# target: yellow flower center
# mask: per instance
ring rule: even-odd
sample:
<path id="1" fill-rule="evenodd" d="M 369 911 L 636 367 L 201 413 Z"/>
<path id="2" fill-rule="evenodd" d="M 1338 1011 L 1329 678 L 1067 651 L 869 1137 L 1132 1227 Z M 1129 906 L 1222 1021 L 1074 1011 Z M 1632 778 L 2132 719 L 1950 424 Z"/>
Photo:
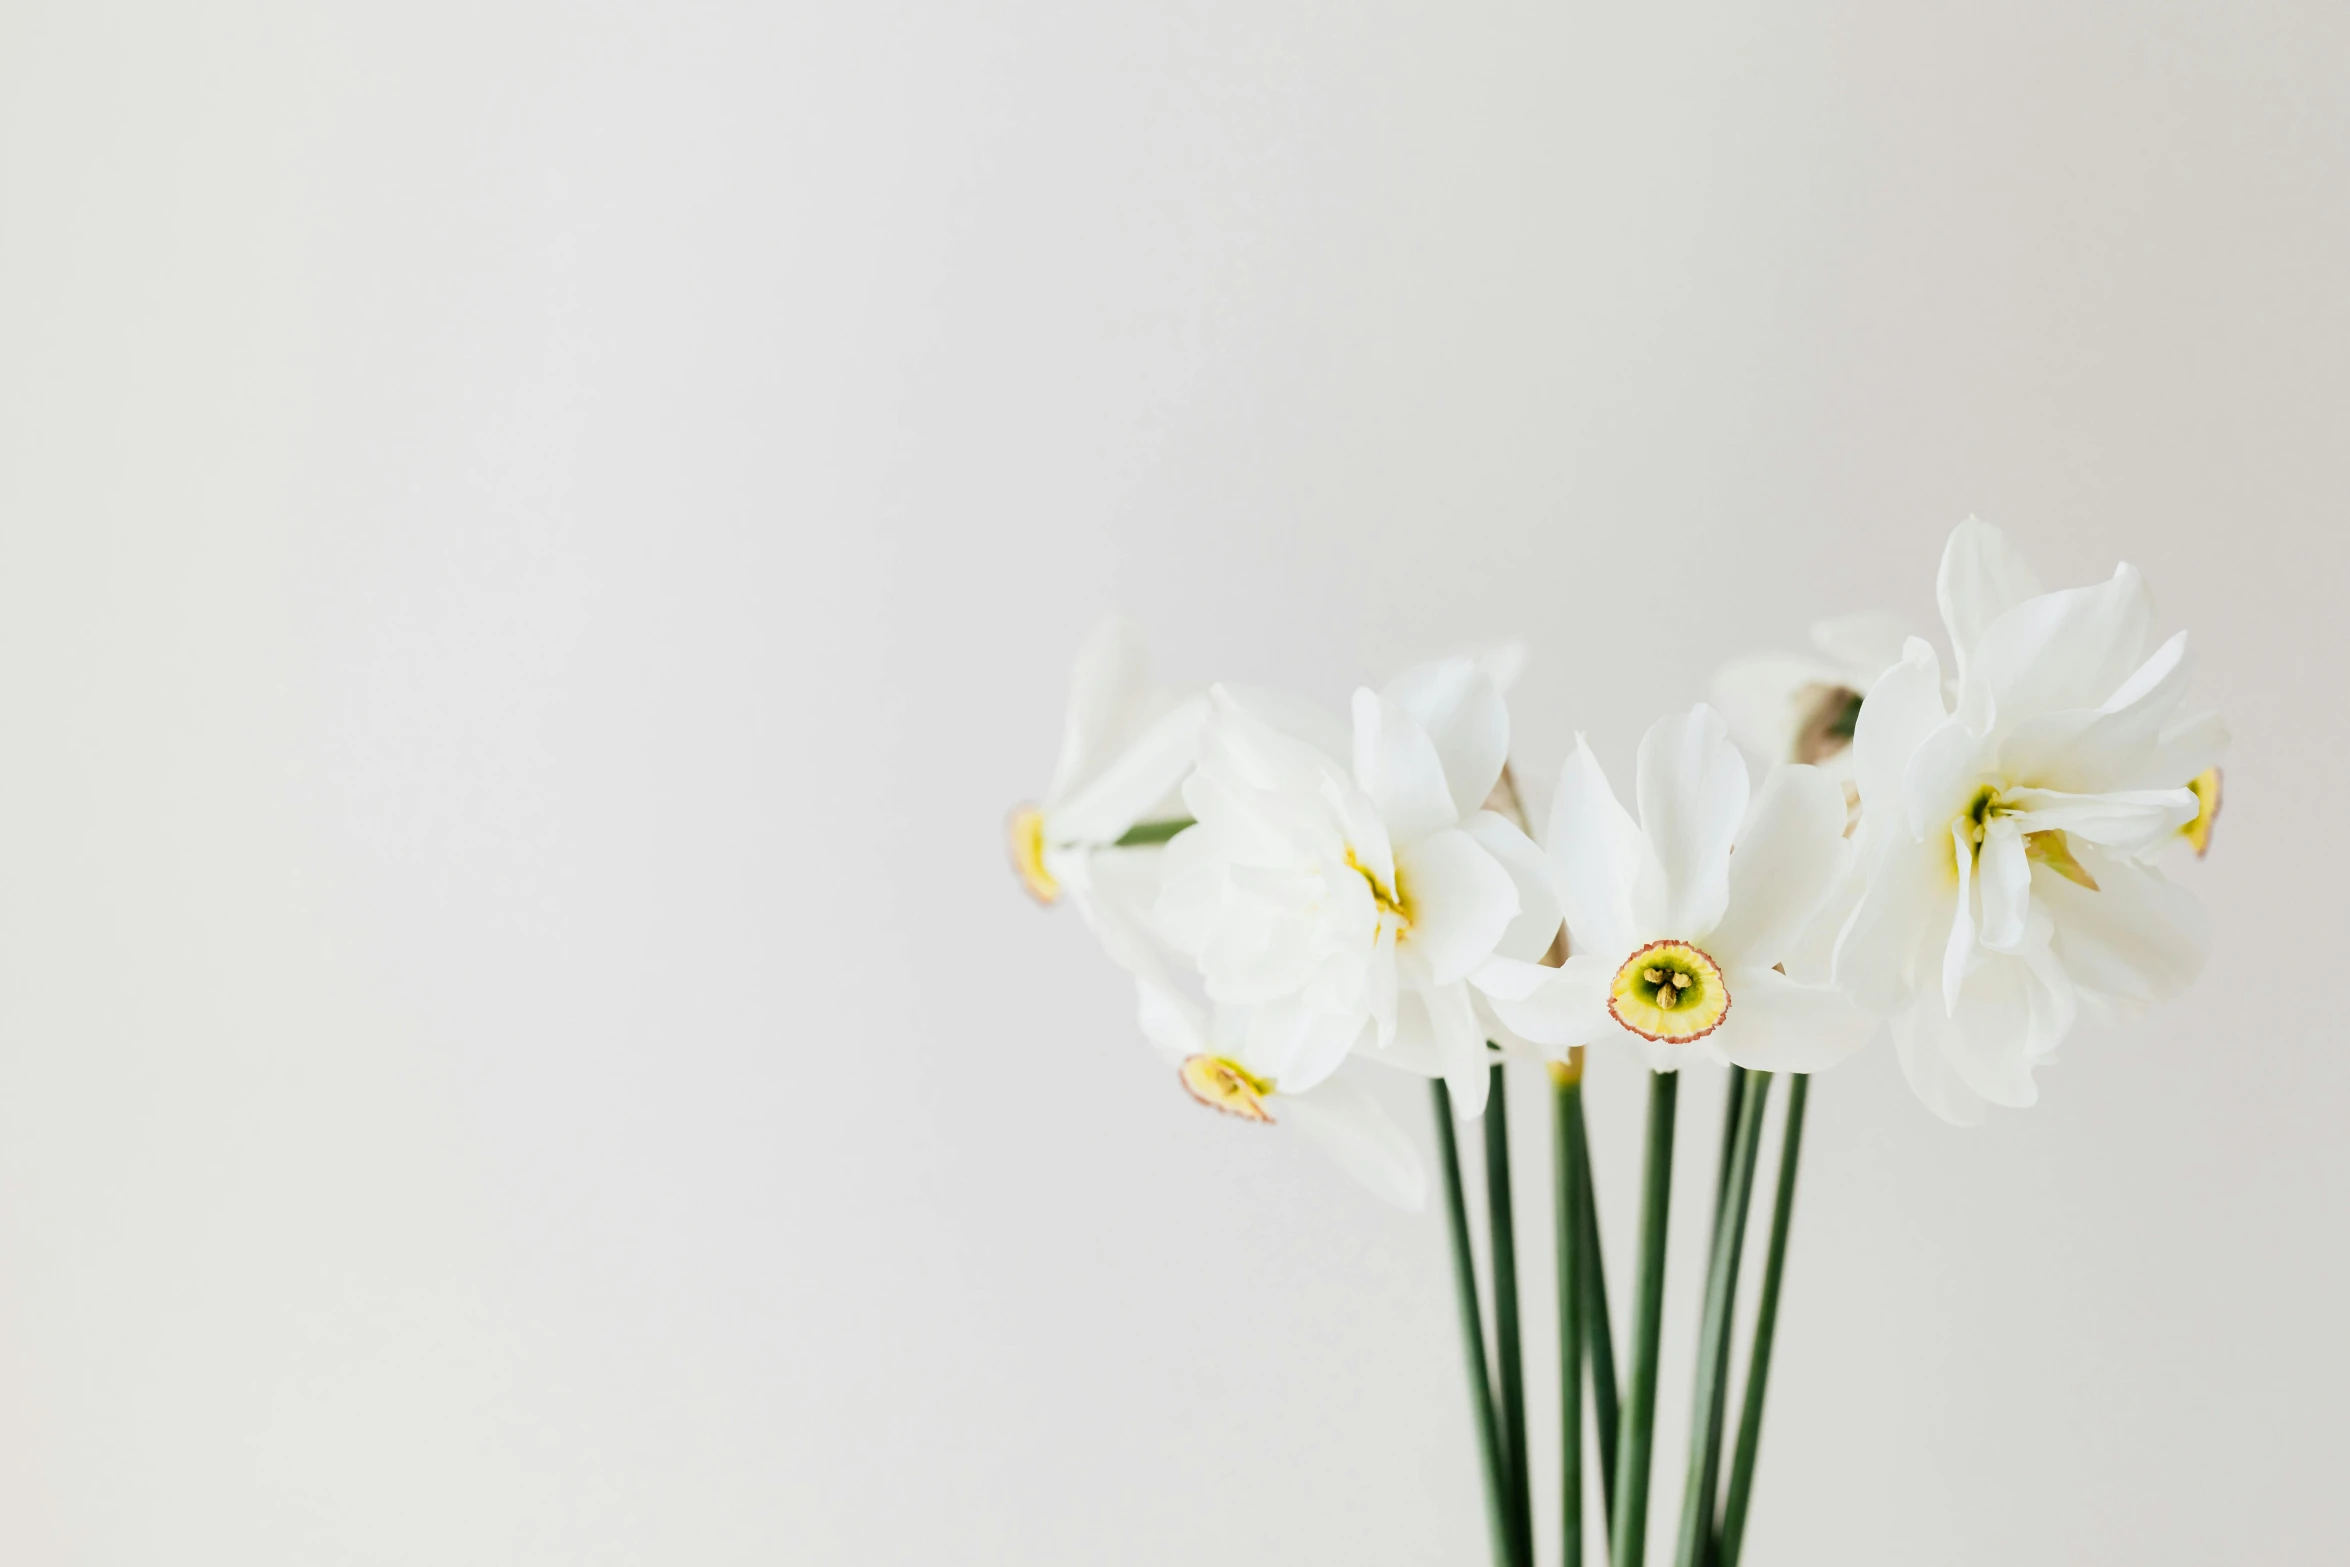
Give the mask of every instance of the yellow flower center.
<path id="1" fill-rule="evenodd" d="M 1685 1042 L 1713 1032 L 1724 1020 L 1732 1002 L 1720 967 L 1706 952 L 1684 941 L 1654 941 L 1634 952 L 1617 971 L 1611 986 L 1608 1010 L 1623 1027 L 1652 1041 Z"/>
<path id="2" fill-rule="evenodd" d="M 1059 899 L 1062 887 L 1045 865 L 1044 822 L 1040 811 L 1031 806 L 1016 809 L 1007 820 L 1007 845 L 1011 862 L 1030 896 L 1041 905 L 1049 906 Z"/>
<path id="3" fill-rule="evenodd" d="M 1227 1115 L 1260 1124 L 1273 1124 L 1275 1120 L 1265 1102 L 1275 1092 L 1273 1080 L 1255 1075 L 1229 1058 L 1195 1055 L 1184 1059 L 1178 1073 L 1185 1090 L 1199 1103 Z"/>
<path id="4" fill-rule="evenodd" d="M 1383 885 L 1374 873 L 1361 862 L 1351 847 L 1347 851 L 1346 864 L 1362 877 L 1370 891 L 1382 925 L 1392 923 L 1399 937 L 1408 932 L 1412 922 L 1408 899 L 1399 869 L 1395 874 L 1393 886 Z"/>
<path id="5" fill-rule="evenodd" d="M 2221 770 L 2215 766 L 2198 776 L 2187 785 L 2196 796 L 2199 808 L 2196 816 L 2181 831 L 2200 859 L 2207 854 L 2213 825 L 2221 805 Z"/>
<path id="6" fill-rule="evenodd" d="M 2024 845 L 2028 858 L 2090 891 L 2101 890 L 2093 875 L 2075 857 L 2063 830 L 2048 829 L 2024 834 Z M 1977 860 L 1988 835 L 1988 824 L 1994 819 L 2012 812 L 1993 785 L 1985 784 L 1977 788 L 1967 807 L 1953 823 L 1967 843 L 1970 855 Z M 1957 837 L 1953 837 L 1948 877 L 1955 883 L 1959 874 Z"/>

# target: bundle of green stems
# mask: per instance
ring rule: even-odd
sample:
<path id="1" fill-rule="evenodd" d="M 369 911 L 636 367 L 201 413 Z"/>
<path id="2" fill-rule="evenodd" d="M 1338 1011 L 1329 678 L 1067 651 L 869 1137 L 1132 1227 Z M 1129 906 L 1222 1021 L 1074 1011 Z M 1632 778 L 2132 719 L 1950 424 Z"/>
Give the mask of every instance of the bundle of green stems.
<path id="1" fill-rule="evenodd" d="M 1560 1363 L 1562 1563 L 1582 1567 L 1588 1532 L 1584 1401 L 1589 1401 L 1609 1567 L 1639 1567 L 1648 1561 L 1649 1506 L 1679 1074 L 1650 1073 L 1636 1257 L 1629 1317 L 1629 1358 L 1620 1384 L 1594 1197 L 1583 1098 L 1582 1050 L 1550 1067 Z M 1808 1077 L 1790 1075 L 1771 1223 L 1735 1440 L 1723 1475 L 1734 1317 L 1751 1197 L 1773 1074 L 1730 1069 L 1693 1384 L 1693 1405 L 1680 1520 L 1670 1560 L 1677 1567 L 1735 1567 L 1741 1553 L 1757 1453 L 1799 1156 Z M 1505 1073 L 1496 1063 L 1483 1122 L 1487 1277 L 1493 1305 L 1489 1338 L 1451 1097 L 1441 1078 L 1433 1086 L 1452 1256 L 1494 1567 L 1535 1567 L 1532 1470 L 1529 1453 Z"/>

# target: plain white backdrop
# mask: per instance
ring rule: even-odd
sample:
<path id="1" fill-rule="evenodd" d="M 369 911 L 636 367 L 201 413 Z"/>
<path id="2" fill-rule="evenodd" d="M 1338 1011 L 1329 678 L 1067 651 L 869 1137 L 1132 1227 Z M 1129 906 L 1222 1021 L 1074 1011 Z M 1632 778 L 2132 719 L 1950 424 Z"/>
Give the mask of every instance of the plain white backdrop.
<path id="1" fill-rule="evenodd" d="M 2058 582 L 2139 563 L 2237 733 L 2206 893 L 2216 955 L 2183 1004 L 2067 1049 L 2037 1109 L 1959 1133 L 1928 1117 L 1879 1048 L 1818 1081 L 1749 1558 L 1755 1565 L 2320 1563 L 2344 1558 L 2349 1050 L 2343 1010 L 2350 334 L 2350 14 L 2337 4 L 1232 3 L 132 5 L 0 0 L 0 1559 L 12 1565 L 1473 1562 L 1483 1547 L 1440 1222 L 1384 1212 L 1298 1143 L 1199 1112 L 1134 1034 L 1129 993 L 1071 916 L 1030 909 L 1002 864 L 1001 813 L 1047 780 L 1069 656 L 1100 610 L 1129 608 L 1179 675 L 1291 686 L 1334 703 L 1417 655 L 1522 634 L 1519 765 L 1544 781 L 1582 728 L 1612 768 L 1728 654 L 1796 643 L 1814 617 L 1882 603 L 1928 622 L 1940 538 L 1970 510 L 2005 526 Z M 1718 1077 L 1687 1089 L 1669 1363 L 1685 1375 Z M 1618 1283 L 1631 1223 L 1639 1083 L 1607 1059 L 1593 1066 L 1594 1135 Z M 1667 1378 L 1658 1516 L 1675 1504 L 1685 1383 Z M 1539 1325 L 1549 1217 L 1538 1180 L 1520 1194 Z M 1536 1332 L 1537 1420 L 1555 1364 Z"/>

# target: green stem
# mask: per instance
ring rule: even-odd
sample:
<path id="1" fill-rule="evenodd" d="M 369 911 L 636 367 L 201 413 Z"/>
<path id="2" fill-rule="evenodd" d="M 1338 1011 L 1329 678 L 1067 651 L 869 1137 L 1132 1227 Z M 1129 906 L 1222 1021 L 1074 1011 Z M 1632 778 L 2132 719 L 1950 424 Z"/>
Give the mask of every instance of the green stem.
<path id="1" fill-rule="evenodd" d="M 1141 846 L 1165 843 L 1195 823 L 1192 817 L 1137 823 L 1116 840 L 1114 846 Z"/>
<path id="2" fill-rule="evenodd" d="M 1494 1567 L 1509 1567 L 1515 1558 L 1504 1507 L 1505 1481 L 1487 1361 L 1454 1115 L 1447 1085 L 1438 1077 L 1432 1084 L 1445 1190 L 1451 1256 L 1481 1464 L 1485 1505 Z"/>
<path id="3" fill-rule="evenodd" d="M 1553 1065 L 1553 1120 L 1556 1197 L 1558 1292 L 1560 1314 L 1562 1561 L 1563 1567 L 1583 1567 L 1583 1375 L 1585 1334 L 1582 1298 L 1587 1159 L 1582 1148 L 1580 1051 L 1570 1062 Z"/>
<path id="4" fill-rule="evenodd" d="M 1584 1217 L 1582 1229 L 1582 1306 L 1590 1373 L 1595 1431 L 1598 1445 L 1603 1512 L 1612 1525 L 1617 1470 L 1620 1413 L 1615 1357 L 1591 1167 L 1588 1125 L 1579 1094 L 1575 1109 Z"/>
<path id="5" fill-rule="evenodd" d="M 1770 1237 L 1738 1435 L 1729 1480 L 1717 1556 L 1720 1567 L 1735 1567 L 1740 1555 L 1765 1398 L 1808 1092 L 1808 1075 L 1797 1074 L 1791 1080 Z"/>
<path id="6" fill-rule="evenodd" d="M 1734 1066 L 1729 1070 L 1722 1126 L 1722 1139 L 1717 1172 L 1712 1238 L 1717 1241 L 1725 1213 L 1737 1131 L 1749 1073 Z M 1713 1408 L 1707 1413 L 1719 1428 L 1725 1418 L 1730 1343 L 1725 1336 L 1716 1359 L 1718 1365 Z M 1699 1567 L 1713 1567 L 1712 1557 L 1718 1541 L 1710 1524 L 1700 1554 Z M 1718 1460 L 1704 1480 L 1708 1500 L 1718 1494 Z M 1707 1288 L 1712 1284 L 1713 1240 L 1709 1240 Z"/>
<path id="7" fill-rule="evenodd" d="M 1655 1409 L 1678 1078 L 1676 1073 L 1651 1072 L 1645 1138 L 1638 1272 L 1633 1303 L 1633 1344 L 1628 1396 L 1622 1408 L 1619 1462 L 1614 1509 L 1612 1567 L 1643 1567 L 1645 1554 L 1651 1450 Z"/>
<path id="8" fill-rule="evenodd" d="M 1505 1495 L 1516 1562 L 1532 1567 L 1530 1468 L 1527 1457 L 1523 1368 L 1504 1068 L 1498 1061 L 1490 1069 L 1489 1095 L 1483 1119 L 1501 1417 L 1500 1434 L 1507 1485 Z"/>
<path id="9" fill-rule="evenodd" d="M 1734 1150 L 1748 1074 L 1743 1069 L 1732 1067 L 1729 1072 L 1716 1185 L 1713 1232 L 1717 1234 L 1725 1211 L 1725 1200 L 1730 1182 Z"/>
<path id="10" fill-rule="evenodd" d="M 1711 1235 L 1719 1238 L 1734 1158 L 1734 1148 L 1748 1076 L 1744 1069 L 1733 1067 L 1728 1074 Z M 1729 1349 L 1726 1336 L 1715 1358 L 1718 1364 L 1714 1400 L 1709 1416 L 1718 1431 L 1725 1417 Z M 1718 1458 L 1705 1477 L 1705 1492 L 1709 1499 L 1715 1494 L 1718 1480 Z M 1709 1525 L 1699 1567 L 1709 1567 L 1714 1539 Z M 1713 1248 L 1709 1241 L 1707 1288 L 1711 1288 Z"/>
<path id="11" fill-rule="evenodd" d="M 1725 1152 L 1723 1194 L 1715 1227 L 1697 1358 L 1689 1464 L 1676 1560 L 1677 1567 L 1701 1567 L 1711 1545 L 1726 1396 L 1729 1335 L 1754 1172 L 1770 1084 L 1770 1074 L 1740 1072 L 1733 1082 L 1741 1085 L 1732 1098 L 1739 1108 Z"/>

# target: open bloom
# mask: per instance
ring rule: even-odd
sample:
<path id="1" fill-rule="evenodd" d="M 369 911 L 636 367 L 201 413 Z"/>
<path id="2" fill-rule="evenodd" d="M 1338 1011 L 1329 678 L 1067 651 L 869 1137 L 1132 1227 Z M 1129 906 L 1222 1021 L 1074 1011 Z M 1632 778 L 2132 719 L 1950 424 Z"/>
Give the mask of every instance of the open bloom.
<path id="1" fill-rule="evenodd" d="M 1208 997 L 1223 1013 L 1218 1060 L 1286 1095 L 1313 1089 L 1358 1048 L 1405 1069 L 1445 1078 L 1463 1117 L 1481 1113 L 1486 1093 L 1487 1040 L 1466 978 L 1496 952 L 1533 958 L 1547 948 L 1560 922 L 1535 848 L 1516 826 L 1481 807 L 1506 762 L 1509 723 L 1499 686 L 1477 661 L 1461 657 L 1415 668 L 1381 692 L 1357 691 L 1345 762 L 1332 724 L 1268 697 L 1218 687 L 1184 797 L 1198 823 L 1168 845 L 1156 923 L 1169 944 L 1196 962 Z"/>
<path id="2" fill-rule="evenodd" d="M 1813 654 L 1763 653 L 1732 660 L 1717 672 L 1712 687 L 1713 702 L 1727 721 L 1735 739 L 1762 758 L 1817 764 L 1841 780 L 1850 778 L 1849 747 L 1865 693 L 1900 657 L 1907 630 L 1900 618 L 1881 612 L 1861 612 L 1817 622 L 1811 629 Z"/>
<path id="3" fill-rule="evenodd" d="M 1246 1066 L 1253 1020 L 1247 1008 L 1201 1006 L 1180 988 L 1147 977 L 1138 982 L 1139 1022 L 1143 1033 L 1175 1069 L 1185 1090 L 1201 1104 L 1248 1123 L 1294 1127 L 1383 1200 L 1416 1212 L 1425 1202 L 1425 1173 L 1413 1142 L 1384 1111 L 1364 1080 L 1370 1068 L 1360 1061 L 1342 1063 L 1330 1076 L 1294 1092 Z"/>
<path id="4" fill-rule="evenodd" d="M 1158 854 L 1154 843 L 1120 845 L 1143 823 L 1140 837 L 1151 838 L 1150 825 L 1183 816 L 1179 785 L 1194 763 L 1199 730 L 1208 713 L 1205 694 L 1159 687 L 1149 677 L 1147 655 L 1135 626 L 1121 616 L 1110 616 L 1088 637 L 1075 666 L 1060 758 L 1042 804 L 1015 809 L 1008 822 L 1009 853 L 1029 895 L 1048 906 L 1068 896 L 1097 928 L 1116 914 L 1115 901 L 1094 896 L 1095 884 L 1123 875 L 1128 882 Z M 1121 932 L 1103 931 L 1117 957 Z"/>
<path id="5" fill-rule="evenodd" d="M 1998 530 L 1970 519 L 1952 534 L 1943 559 L 1938 595 L 1958 670 L 1954 707 L 1933 649 L 1916 638 L 1869 693 L 1856 730 L 1855 763 L 1864 814 L 1866 889 L 1836 951 L 1836 979 L 1889 1017 L 1905 1072 L 1924 1102 L 1955 1123 L 1980 1120 L 1986 1103 L 2025 1107 L 2036 1099 L 2033 1071 L 2066 1037 L 2084 1003 L 2114 1012 L 2175 993 L 2199 970 L 2207 943 L 2198 903 L 2151 862 L 2152 853 L 2207 816 L 2193 781 L 2210 770 L 2226 734 L 2215 713 L 2181 713 L 2189 666 L 2184 632 L 2148 652 L 2153 605 L 2138 571 L 2123 564 L 2106 583 L 2046 594 Z"/>
<path id="6" fill-rule="evenodd" d="M 1789 763 L 1773 768 L 1749 809 L 1749 774 L 1720 715 L 1704 705 L 1651 726 L 1639 749 L 1636 822 L 1620 803 L 1582 740 L 1562 771 L 1547 833 L 1548 861 L 1568 927 L 1571 955 L 1558 968 L 1501 956 L 1481 964 L 1475 980 L 1503 1021 L 1528 1040 L 1561 1050 L 1619 1039 L 1633 1045 L 1654 1070 L 1674 1070 L 1700 1057 L 1763 1070 L 1819 1071 L 1865 1043 L 1873 1023 L 1829 985 L 1799 982 L 1780 970 L 1838 879 L 1849 851 L 1841 789 L 1817 768 Z"/>

